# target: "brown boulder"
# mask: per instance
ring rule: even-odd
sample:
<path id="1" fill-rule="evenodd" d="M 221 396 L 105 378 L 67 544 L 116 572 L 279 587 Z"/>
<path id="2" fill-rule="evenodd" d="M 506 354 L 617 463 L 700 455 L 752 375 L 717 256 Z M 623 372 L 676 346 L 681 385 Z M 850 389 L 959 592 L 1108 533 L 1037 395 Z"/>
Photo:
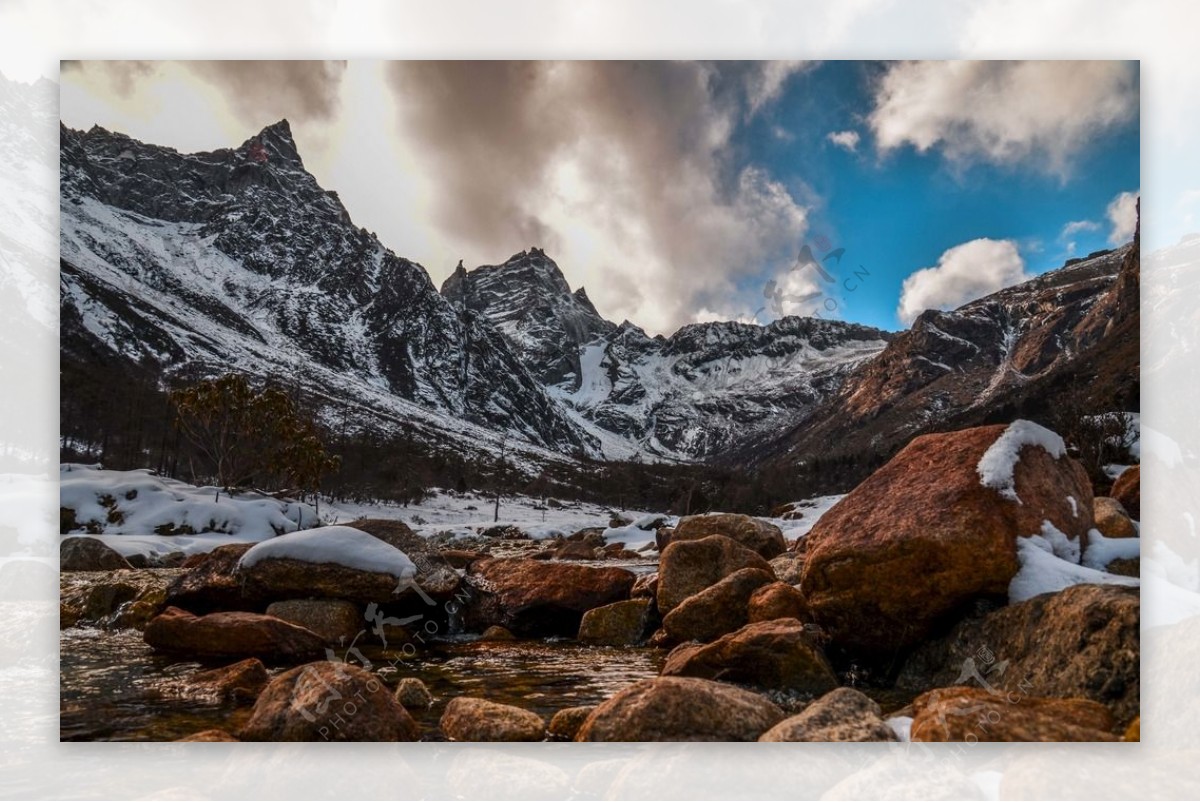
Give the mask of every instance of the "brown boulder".
<path id="1" fill-rule="evenodd" d="M 407 709 L 426 709 L 432 706 L 434 700 L 432 694 L 424 682 L 414 677 L 405 677 L 398 682 L 394 695 L 397 701 Z"/>
<path id="2" fill-rule="evenodd" d="M 465 569 L 475 560 L 484 558 L 487 555 L 481 552 L 457 549 L 446 549 L 439 552 L 451 567 L 457 569 Z"/>
<path id="3" fill-rule="evenodd" d="M 269 681 L 270 677 L 264 664 L 257 658 L 249 658 L 230 665 L 210 670 L 197 672 L 191 676 L 190 682 L 220 699 L 241 702 L 253 701 Z"/>
<path id="4" fill-rule="evenodd" d="M 662 526 L 655 529 L 655 545 L 658 552 L 663 552 L 672 541 L 674 531 L 674 527 L 666 526 Z"/>
<path id="5" fill-rule="evenodd" d="M 678 677 L 659 677 L 641 681 L 621 691 L 600 705 L 588 716 L 576 737 L 576 741 L 595 742 L 755 741 L 763 733 L 783 718 L 783 711 L 762 696 L 734 686 L 702 679 Z"/>
<path id="6" fill-rule="evenodd" d="M 820 695 L 838 687 L 838 680 L 823 651 L 801 622 L 792 618 L 750 624 L 707 645 L 683 644 L 669 654 L 661 672 L 662 676 L 683 676 L 715 679 L 770 689 L 790 691 L 801 694 Z"/>
<path id="7" fill-rule="evenodd" d="M 1094 502 L 1095 528 L 1103 535 L 1110 538 L 1130 538 L 1138 536 L 1137 530 L 1125 508 L 1117 499 L 1110 497 L 1095 497 Z"/>
<path id="8" fill-rule="evenodd" d="M 690 641 L 709 642 L 746 624 L 748 620 L 748 607 L 751 596 L 758 590 L 774 581 L 774 574 L 757 568 L 744 568 L 725 577 L 711 586 L 685 599 L 671 610 L 663 619 L 663 627 L 671 637 L 678 641 Z"/>
<path id="9" fill-rule="evenodd" d="M 764 520 L 745 515 L 728 513 L 717 513 L 683 517 L 675 527 L 671 542 L 702 539 L 712 535 L 723 535 L 756 552 L 768 560 L 786 551 L 787 545 L 779 528 Z"/>
<path id="10" fill-rule="evenodd" d="M 645 639 L 646 632 L 651 622 L 651 599 L 639 598 L 614 603 L 589 610 L 583 614 L 577 638 L 581 642 L 589 645 L 608 646 L 627 646 L 639 644 Z"/>
<path id="11" fill-rule="evenodd" d="M 349 644 L 365 627 L 363 612 L 357 604 L 337 599 L 296 599 L 272 603 L 267 607 L 266 614 L 307 629 L 319 635 L 329 644 Z"/>
<path id="12" fill-rule="evenodd" d="M 993 611 L 985 616 L 962 621 L 946 636 L 920 647 L 907 659 L 896 684 L 917 691 L 960 684 L 969 676 L 982 676 L 991 687 L 1004 692 L 1027 692 L 1032 688 L 1042 697 L 1087 698 L 1107 706 L 1122 726 L 1139 713 L 1140 681 L 1140 606 L 1138 589 L 1109 585 L 1077 585 L 1054 594 L 1046 594 Z"/>
<path id="13" fill-rule="evenodd" d="M 1113 485 L 1111 492 L 1111 496 L 1122 504 L 1134 520 L 1140 520 L 1140 465 L 1134 465 L 1122 472 Z"/>
<path id="14" fill-rule="evenodd" d="M 811 623 L 811 616 L 803 596 L 795 586 L 781 581 L 777 581 L 757 589 L 750 597 L 747 608 L 747 620 L 751 623 L 782 618 L 794 618 L 806 623 Z"/>
<path id="15" fill-rule="evenodd" d="M 167 604 L 189 610 L 198 614 L 215 611 L 262 608 L 260 604 L 263 600 L 245 592 L 237 572 L 238 561 L 253 544 L 229 544 L 215 549 L 207 554 L 191 556 L 185 563 L 186 573 L 175 580 L 167 589 Z"/>
<path id="16" fill-rule="evenodd" d="M 638 576 L 631 590 L 631 598 L 649 598 L 653 600 L 657 596 L 658 576 L 657 571 L 655 572 Z"/>
<path id="17" fill-rule="evenodd" d="M 119 553 L 95 537 L 83 535 L 62 538 L 60 544 L 60 571 L 110 571 L 132 568 L 131 564 Z"/>
<path id="18" fill-rule="evenodd" d="M 712 535 L 703 539 L 672 542 L 663 552 L 660 559 L 657 604 L 659 611 L 665 615 L 688 598 L 715 584 L 728 575 L 745 568 L 757 568 L 770 573 L 770 566 L 761 555 L 722 535 Z"/>
<path id="19" fill-rule="evenodd" d="M 469 629 L 477 630 L 497 623 L 518 635 L 537 634 L 577 635 L 583 614 L 588 610 L 628 598 L 635 578 L 630 571 L 613 567 L 597 567 L 555 562 L 544 562 L 514 558 L 494 558 L 474 562 L 468 571 L 467 580 L 473 591 L 466 608 L 466 623 Z"/>
<path id="20" fill-rule="evenodd" d="M 264 599 L 279 600 L 308 597 L 339 599 L 361 603 L 388 603 L 416 592 L 412 585 L 415 577 L 406 582 L 387 571 L 365 570 L 336 562 L 317 562 L 267 554 L 256 551 L 243 556 L 238 568 L 238 574 L 247 592 Z M 369 534 L 347 527 L 327 527 L 331 531 L 311 530 L 283 536 L 259 545 L 273 547 L 285 538 L 310 538 L 318 536 L 355 539 L 360 542 L 373 543 Z M 390 554 L 396 554 L 389 545 L 378 547 Z"/>
<path id="21" fill-rule="evenodd" d="M 799 714 L 786 719 L 773 727 L 758 739 L 764 742 L 888 742 L 898 740 L 897 735 L 883 720 L 880 706 L 860 691 L 845 686 L 828 693 L 811 703 Z"/>
<path id="22" fill-rule="evenodd" d="M 240 736 L 244 741 L 412 741 L 418 739 L 418 727 L 409 714 L 375 675 L 355 665 L 339 662 L 320 661 L 297 667 L 275 677 L 261 693 Z"/>
<path id="23" fill-rule="evenodd" d="M 1102 705 L 1086 699 L 1057 699 L 1029 697 L 1015 692 L 1002 692 L 972 687 L 952 687 L 934 690 L 917 697 L 912 704 L 914 715 L 910 732 L 912 741 L 935 742 L 1021 742 L 1114 741 L 1119 739 L 1111 732 L 1114 724 L 1111 713 Z"/>
<path id="24" fill-rule="evenodd" d="M 534 713 L 520 708 L 471 697 L 458 697 L 450 701 L 440 721 L 440 726 L 444 734 L 452 741 L 491 742 L 524 742 L 545 740 L 546 726 L 542 718 Z"/>
<path id="25" fill-rule="evenodd" d="M 1024 445 L 1018 449 L 1011 485 L 985 486 L 978 466 L 987 454 L 986 464 L 1004 463 L 994 457 L 1007 451 L 1006 445 L 1043 437 L 1051 442 L 1058 436 L 1020 420 L 1011 426 L 997 425 L 918 437 L 822 516 L 806 539 L 808 546 L 801 587 L 813 615 L 839 645 L 851 651 L 883 655 L 920 642 L 945 621 L 962 615 L 977 598 L 1006 596 L 1009 583 L 1018 570 L 1016 538 L 1041 533 L 1044 520 L 1081 544 L 1093 518 L 1091 487 L 1083 467 L 1067 456 L 1056 457 L 1039 445 Z M 990 470 L 990 476 L 1003 476 L 1004 470 Z"/>
<path id="26" fill-rule="evenodd" d="M 799 586 L 805 561 L 805 557 L 792 551 L 778 556 L 770 560 L 770 565 L 777 579 L 790 585 Z"/>
<path id="27" fill-rule="evenodd" d="M 567 541 L 559 548 L 554 552 L 553 559 L 564 560 L 578 560 L 591 561 L 597 558 L 597 549 L 583 541 Z"/>
<path id="28" fill-rule="evenodd" d="M 238 742 L 238 739 L 226 731 L 221 729 L 207 729 L 182 738 L 176 739 L 176 742 Z"/>
<path id="29" fill-rule="evenodd" d="M 502 626 L 497 625 L 493 625 L 486 628 L 480 636 L 479 640 L 484 641 L 515 641 L 516 639 L 512 632 Z"/>
<path id="30" fill-rule="evenodd" d="M 583 724 L 591 713 L 595 710 L 595 706 L 578 706 L 559 710 L 551 718 L 548 729 L 549 735 L 557 739 L 570 741 L 574 740 Z"/>
<path id="31" fill-rule="evenodd" d="M 292 658 L 318 655 L 324 650 L 324 640 L 313 632 L 270 616 L 241 612 L 218 612 L 199 617 L 175 607 L 170 607 L 149 622 L 143 634 L 146 644 L 157 650 L 203 656 L 254 656 L 266 658 Z"/>

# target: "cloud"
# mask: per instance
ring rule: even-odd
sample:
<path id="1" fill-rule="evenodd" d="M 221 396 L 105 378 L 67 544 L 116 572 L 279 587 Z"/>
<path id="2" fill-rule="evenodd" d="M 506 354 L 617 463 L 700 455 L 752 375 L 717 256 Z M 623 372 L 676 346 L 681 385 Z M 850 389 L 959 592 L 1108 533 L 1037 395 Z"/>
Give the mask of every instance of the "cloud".
<path id="1" fill-rule="evenodd" d="M 829 142 L 850 152 L 856 152 L 860 139 L 860 134 L 854 130 L 846 130 L 828 133 L 826 138 Z"/>
<path id="2" fill-rule="evenodd" d="M 1060 234 L 1060 239 L 1067 239 L 1080 232 L 1090 232 L 1100 230 L 1100 224 L 1094 221 L 1086 220 L 1068 222 L 1063 228 Z"/>
<path id="3" fill-rule="evenodd" d="M 395 142 L 423 170 L 431 224 L 452 250 L 444 259 L 452 266 L 461 256 L 468 265 L 494 262 L 528 246 L 544 247 L 559 263 L 573 286 L 586 285 L 591 298 L 608 318 L 633 320 L 653 332 L 668 332 L 695 319 L 698 310 L 724 309 L 741 280 L 789 262 L 807 230 L 807 211 L 801 187 L 783 185 L 761 167 L 734 161 L 730 138 L 749 108 L 761 109 L 798 68 L 739 63 L 601 62 L 396 62 L 385 68 L 397 108 Z"/>
<path id="4" fill-rule="evenodd" d="M 1029 278 L 1015 241 L 980 238 L 950 248 L 941 255 L 936 266 L 919 270 L 904 279 L 897 315 L 905 325 L 911 324 L 919 314 L 927 309 L 949 310 Z"/>
<path id="5" fill-rule="evenodd" d="M 753 116 L 780 97 L 787 81 L 791 76 L 810 67 L 812 62 L 800 61 L 774 60 L 776 61 L 754 62 L 747 71 L 745 81 L 748 116 Z"/>
<path id="6" fill-rule="evenodd" d="M 949 161 L 963 166 L 978 162 L 1005 164 L 1027 162 L 1051 173 L 1065 177 L 1075 156 L 1094 138 L 1136 119 L 1139 104 L 1136 65 L 1132 62 L 1106 61 L 926 61 L 892 63 L 877 82 L 868 122 L 881 154 L 909 145 L 922 153 L 938 147 Z"/>
<path id="7" fill-rule="evenodd" d="M 1133 192 L 1123 192 L 1117 195 L 1109 204 L 1106 210 L 1106 216 L 1111 226 L 1108 241 L 1114 245 L 1120 245 L 1132 239 L 1136 230 L 1138 221 L 1137 204 L 1139 191 Z"/>

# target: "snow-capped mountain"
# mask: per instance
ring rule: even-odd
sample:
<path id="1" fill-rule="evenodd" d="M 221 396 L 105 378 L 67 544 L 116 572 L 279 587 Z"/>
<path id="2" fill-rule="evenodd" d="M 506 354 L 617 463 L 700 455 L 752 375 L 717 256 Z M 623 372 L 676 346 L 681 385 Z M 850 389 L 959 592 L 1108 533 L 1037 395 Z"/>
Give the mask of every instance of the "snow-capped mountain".
<path id="1" fill-rule="evenodd" d="M 744 462 L 795 462 L 835 454 L 888 453 L 922 432 L 957 428 L 1025 416 L 1053 417 L 1058 400 L 1082 391 L 1116 409 L 1138 409 L 1140 263 L 1137 236 L 1131 244 L 1079 260 L 950 311 L 928 310 L 920 315 L 909 330 L 896 336 L 884 350 L 859 368 L 838 389 L 796 422 L 788 435 L 759 441 L 742 452 Z"/>
<path id="2" fill-rule="evenodd" d="M 780 430 L 838 385 L 851 367 L 884 347 L 890 334 L 850 324 L 788 319 L 764 327 L 716 322 L 686 327 L 669 338 L 649 337 L 630 323 L 616 325 L 600 317 L 582 287 L 573 293 L 555 262 L 535 247 L 499 265 L 457 270 L 437 292 L 424 268 L 387 250 L 373 234 L 355 226 L 335 193 L 324 190 L 305 169 L 285 120 L 235 148 L 187 155 L 98 128 L 83 132 L 62 128 L 61 309 L 64 359 L 91 359 L 99 351 L 138 365 L 155 365 L 161 373 L 212 374 L 235 370 L 292 382 L 341 411 L 329 419 L 416 424 L 435 440 L 441 432 L 472 450 L 506 437 L 559 457 L 702 459 L 729 448 L 750 434 Z"/>

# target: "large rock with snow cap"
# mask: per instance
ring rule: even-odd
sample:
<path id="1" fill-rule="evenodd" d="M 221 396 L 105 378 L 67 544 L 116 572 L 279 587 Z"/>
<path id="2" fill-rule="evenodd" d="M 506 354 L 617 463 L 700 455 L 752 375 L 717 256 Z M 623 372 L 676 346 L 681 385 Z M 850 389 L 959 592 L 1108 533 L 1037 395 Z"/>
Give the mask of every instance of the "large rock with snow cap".
<path id="1" fill-rule="evenodd" d="M 467 627 L 477 631 L 493 625 L 500 625 L 519 635 L 576 635 L 586 611 L 629 599 L 635 576 L 625 569 L 512 558 L 491 558 L 477 561 L 469 567 L 466 582 L 471 591 L 465 615 Z"/>
<path id="2" fill-rule="evenodd" d="M 688 516 L 681 519 L 672 533 L 672 542 L 701 539 L 713 535 L 723 535 L 758 553 L 768 560 L 786 551 L 787 545 L 780 529 L 769 522 L 746 515 L 727 513 L 708 514 Z"/>
<path id="3" fill-rule="evenodd" d="M 1092 491 L 1084 468 L 1067 456 L 1060 437 L 1026 420 L 1007 425 L 995 425 L 918 437 L 823 516 L 810 532 L 801 588 L 812 614 L 838 644 L 852 651 L 882 655 L 915 644 L 982 597 L 1004 598 L 1019 567 L 1016 539 L 1051 532 L 1071 546 L 1075 563 L 1092 519 Z"/>
<path id="4" fill-rule="evenodd" d="M 432 547 L 427 539 L 416 533 L 405 522 L 389 519 L 360 519 L 348 524 L 353 528 L 364 531 L 405 553 L 415 566 L 417 571 L 414 580 L 424 593 L 438 599 L 449 599 L 460 586 L 460 578 L 448 558 Z"/>
<path id="5" fill-rule="evenodd" d="M 385 603 L 415 591 L 416 566 L 404 552 L 363 531 L 345 526 L 330 526 L 287 534 L 257 544 L 243 555 L 238 564 L 238 575 L 243 578 L 246 591 L 258 597 L 281 600 L 304 597 L 334 598 L 367 603 Z"/>

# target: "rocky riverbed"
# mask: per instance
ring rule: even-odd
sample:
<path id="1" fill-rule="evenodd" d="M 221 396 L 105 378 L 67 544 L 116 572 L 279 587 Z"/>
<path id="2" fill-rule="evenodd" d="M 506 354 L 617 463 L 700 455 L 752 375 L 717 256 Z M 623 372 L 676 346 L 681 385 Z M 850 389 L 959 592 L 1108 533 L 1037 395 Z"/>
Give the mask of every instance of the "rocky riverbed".
<path id="1" fill-rule="evenodd" d="M 1086 475 L 1051 431 L 1020 422 L 920 437 L 795 538 L 769 520 L 730 514 L 630 519 L 535 540 L 517 526 L 483 528 L 466 538 L 427 538 L 400 521 L 368 518 L 170 558 L 171 567 L 135 567 L 98 538 L 64 538 L 64 568 L 62 575 L 62 737 L 69 740 L 799 740 L 1103 740 L 1135 737 L 1139 710 L 1139 640 L 1137 467 L 1122 475 L 1110 496 L 1096 497 Z M 638 549 L 603 536 L 625 526 Z M 801 504 L 778 514 L 804 514 Z"/>

